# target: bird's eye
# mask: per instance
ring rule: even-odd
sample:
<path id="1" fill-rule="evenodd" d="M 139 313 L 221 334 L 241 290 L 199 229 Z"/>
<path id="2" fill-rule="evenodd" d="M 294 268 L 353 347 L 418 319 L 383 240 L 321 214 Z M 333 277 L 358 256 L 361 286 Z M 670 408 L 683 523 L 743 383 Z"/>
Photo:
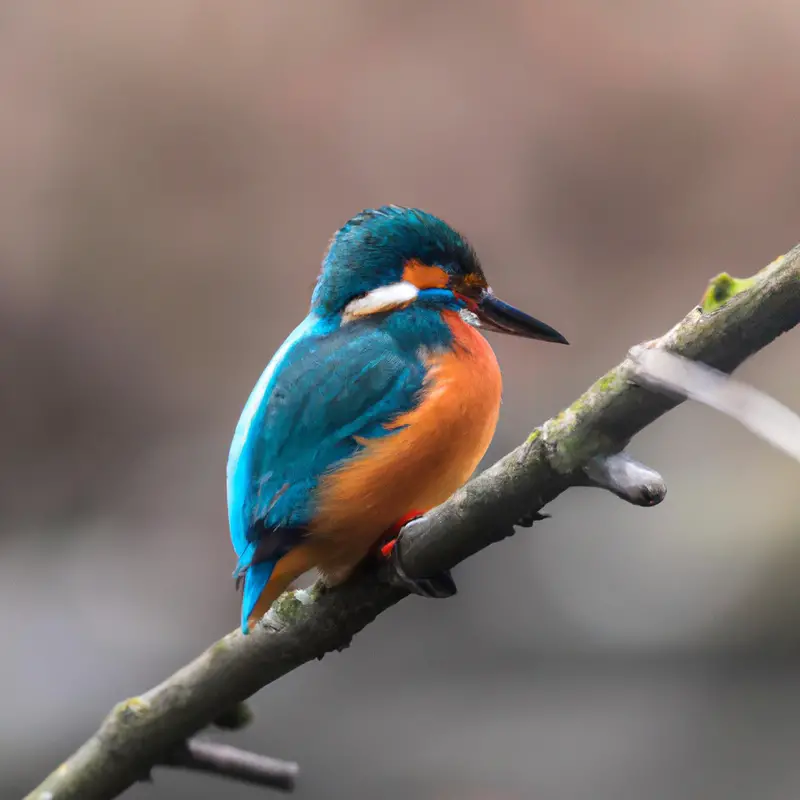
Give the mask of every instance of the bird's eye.
<path id="1" fill-rule="evenodd" d="M 464 275 L 457 276 L 452 282 L 451 289 L 458 299 L 462 301 L 469 310 L 474 311 L 483 293 L 487 289 L 485 280 L 482 276 L 474 273 L 468 273 Z"/>

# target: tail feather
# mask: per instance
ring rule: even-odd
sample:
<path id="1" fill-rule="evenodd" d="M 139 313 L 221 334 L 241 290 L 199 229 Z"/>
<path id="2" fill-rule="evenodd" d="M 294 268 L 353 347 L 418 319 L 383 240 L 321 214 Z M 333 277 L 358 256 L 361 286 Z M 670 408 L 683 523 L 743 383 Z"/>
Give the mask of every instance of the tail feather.
<path id="1" fill-rule="evenodd" d="M 241 627 L 244 634 L 249 633 L 249 619 L 253 616 L 253 612 L 269 582 L 277 561 L 264 561 L 250 566 L 244 574 L 244 585 L 241 610 Z"/>
<path id="2" fill-rule="evenodd" d="M 274 602 L 289 586 L 296 579 L 316 565 L 316 552 L 313 546 L 307 543 L 295 547 L 279 558 L 252 563 L 244 574 L 244 587 L 241 614 L 241 628 L 244 635 L 249 632 L 250 624 L 266 613 Z"/>

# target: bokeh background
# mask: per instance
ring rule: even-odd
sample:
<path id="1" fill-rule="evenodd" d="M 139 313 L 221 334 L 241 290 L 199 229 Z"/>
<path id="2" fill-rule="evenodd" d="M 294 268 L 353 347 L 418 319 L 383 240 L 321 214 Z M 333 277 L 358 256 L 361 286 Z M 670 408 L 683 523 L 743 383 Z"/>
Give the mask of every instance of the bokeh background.
<path id="1" fill-rule="evenodd" d="M 486 463 L 510 449 L 624 355 L 630 345 L 662 333 L 694 305 L 715 272 L 749 275 L 800 240 L 800 5 L 792 0 L 531 1 L 203 0 L 5 0 L 0 8 L 0 656 L 0 798 L 19 798 L 87 737 L 114 702 L 148 688 L 238 623 L 223 487 L 227 447 L 242 404 L 273 350 L 304 314 L 322 252 L 332 231 L 361 208 L 389 202 L 425 207 L 469 234 L 498 293 L 562 330 L 573 343 L 569 350 L 494 337 L 506 384 L 501 424 Z M 800 634 L 800 467 L 710 410 L 686 405 L 637 437 L 631 450 L 663 473 L 670 489 L 663 506 L 642 511 L 593 490 L 572 490 L 552 505 L 553 519 L 481 554 L 457 570 L 460 595 L 442 604 L 411 598 L 380 618 L 347 650 L 289 675 L 255 698 L 256 723 L 231 741 L 302 763 L 298 798 L 461 800 L 791 799 L 800 795 Z M 800 409 L 799 338 L 792 332 L 748 363 L 740 375 Z M 129 800 L 256 798 L 256 789 L 158 770 L 155 784 L 131 789 Z"/>

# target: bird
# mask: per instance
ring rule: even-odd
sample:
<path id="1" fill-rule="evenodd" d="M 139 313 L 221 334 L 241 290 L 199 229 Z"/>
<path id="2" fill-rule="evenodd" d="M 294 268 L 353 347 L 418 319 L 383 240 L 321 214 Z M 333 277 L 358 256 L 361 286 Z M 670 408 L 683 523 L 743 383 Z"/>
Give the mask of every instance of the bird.
<path id="1" fill-rule="evenodd" d="M 465 237 L 441 219 L 421 209 L 390 205 L 359 212 L 331 237 L 312 294 L 308 314 L 272 357 L 244 405 L 230 445 L 226 474 L 230 538 L 238 561 L 233 575 L 242 589 L 241 630 L 246 635 L 275 600 L 301 576 L 315 568 L 328 588 L 344 583 L 371 554 L 386 559 L 403 528 L 446 500 L 469 479 L 494 438 L 501 403 L 502 379 L 497 359 L 483 332 L 499 332 L 546 342 L 569 344 L 560 332 L 499 299 L 490 288 L 475 250 Z M 447 596 L 456 590 L 447 572 L 437 581 L 415 581 L 405 576 L 409 590 L 426 597 Z"/>

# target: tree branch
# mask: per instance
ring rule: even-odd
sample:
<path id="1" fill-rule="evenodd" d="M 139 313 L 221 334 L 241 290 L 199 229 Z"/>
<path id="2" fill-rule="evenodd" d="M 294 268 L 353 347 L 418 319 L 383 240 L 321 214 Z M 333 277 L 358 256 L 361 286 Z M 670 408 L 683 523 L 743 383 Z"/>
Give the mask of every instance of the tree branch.
<path id="1" fill-rule="evenodd" d="M 658 472 L 640 463 L 624 452 L 620 452 L 605 456 L 595 456 L 589 460 L 583 470 L 588 485 L 606 489 L 630 503 L 641 506 L 651 506 L 660 503 L 666 494 L 666 485 Z"/>
<path id="2" fill-rule="evenodd" d="M 669 392 L 678 392 L 685 397 L 707 405 L 739 422 L 760 437 L 800 462 L 800 416 L 773 398 L 751 386 L 738 382 L 726 374 L 705 365 L 662 350 L 635 348 L 630 352 L 639 365 L 637 379 L 647 386 L 653 386 Z"/>
<path id="3" fill-rule="evenodd" d="M 250 636 L 232 632 L 157 687 L 115 707 L 92 738 L 27 797 L 42 800 L 105 800 L 116 796 L 143 777 L 168 754 L 235 705 L 302 664 L 347 646 L 354 635 L 407 594 L 374 570 L 367 570 L 335 591 L 286 592 Z M 656 393 L 636 383 L 637 362 L 629 356 L 565 410 L 533 432 L 528 440 L 473 480 L 401 536 L 397 545 L 405 572 L 415 578 L 438 574 L 512 533 L 516 522 L 535 520 L 540 509 L 571 485 L 602 485 L 633 502 L 661 499 L 665 490 L 657 474 L 625 457 L 615 459 L 635 434 L 682 401 L 681 396 Z M 669 350 L 727 373 L 800 321 L 800 246 L 751 278 L 740 282 L 724 274 L 713 280 L 702 302 L 668 333 L 643 347 Z"/>
<path id="4" fill-rule="evenodd" d="M 227 745 L 195 739 L 190 739 L 186 744 L 180 747 L 163 763 L 167 766 L 178 767 L 194 771 L 206 772 L 244 782 L 285 791 L 292 791 L 298 772 L 298 764 L 291 762 L 282 761 L 246 751 Z"/>

